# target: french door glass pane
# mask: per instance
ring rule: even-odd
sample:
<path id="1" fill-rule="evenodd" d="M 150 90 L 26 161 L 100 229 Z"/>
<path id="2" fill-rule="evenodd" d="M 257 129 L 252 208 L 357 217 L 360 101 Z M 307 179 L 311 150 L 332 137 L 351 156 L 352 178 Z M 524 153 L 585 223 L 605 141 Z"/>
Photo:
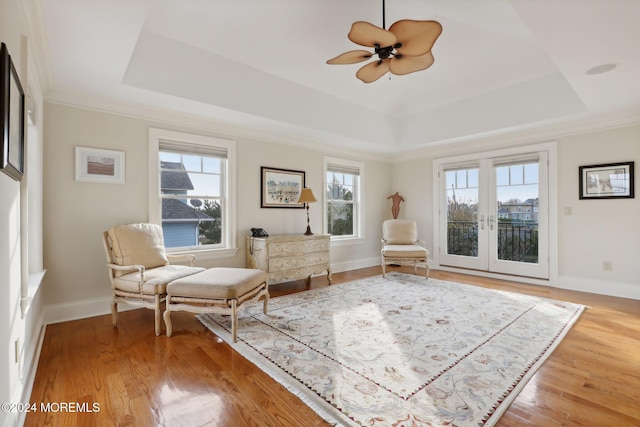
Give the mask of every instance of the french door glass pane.
<path id="1" fill-rule="evenodd" d="M 538 163 L 529 163 L 531 162 L 496 166 L 496 182 L 497 210 L 495 218 L 497 218 L 497 245 L 498 259 L 503 260 L 530 263 L 538 263 L 538 224 L 539 214 Z"/>
<path id="2" fill-rule="evenodd" d="M 478 257 L 478 226 L 477 219 L 478 197 L 478 183 L 479 171 L 478 167 L 445 171 L 447 206 L 447 254 L 474 257 Z"/>

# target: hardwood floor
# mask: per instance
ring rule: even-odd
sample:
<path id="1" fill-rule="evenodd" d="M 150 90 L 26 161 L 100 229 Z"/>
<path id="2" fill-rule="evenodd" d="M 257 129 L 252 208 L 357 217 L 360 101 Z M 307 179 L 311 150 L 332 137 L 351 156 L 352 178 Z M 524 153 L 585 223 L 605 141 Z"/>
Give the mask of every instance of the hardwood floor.
<path id="1" fill-rule="evenodd" d="M 153 311 L 144 309 L 120 313 L 118 328 L 112 327 L 110 315 L 51 325 L 47 327 L 30 402 L 40 404 L 85 403 L 97 412 L 36 412 L 27 414 L 25 426 L 297 426 L 329 426 L 297 398 L 241 356 L 197 321 L 192 313 L 173 312 L 174 335 L 156 337 L 153 330 Z M 640 301 L 610 297 L 436 271 L 429 277 L 580 303 L 589 307 L 552 355 L 526 386 L 499 421 L 497 426 L 640 426 Z M 271 286 L 272 297 L 328 285 L 325 277 L 316 277 L 308 287 L 304 280 Z M 379 267 L 333 274 L 334 284 L 381 273 Z"/>

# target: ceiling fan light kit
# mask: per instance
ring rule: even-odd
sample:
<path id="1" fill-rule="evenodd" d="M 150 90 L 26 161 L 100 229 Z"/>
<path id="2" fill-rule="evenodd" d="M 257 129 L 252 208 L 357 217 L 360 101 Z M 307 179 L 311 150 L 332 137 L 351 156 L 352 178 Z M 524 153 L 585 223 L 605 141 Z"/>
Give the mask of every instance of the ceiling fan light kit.
<path id="1" fill-rule="evenodd" d="M 388 72 L 397 75 L 404 75 L 429 68 L 435 62 L 431 50 L 442 31 L 442 27 L 439 22 L 431 20 L 422 21 L 405 19 L 392 24 L 388 31 L 385 27 L 385 4 L 383 0 L 383 28 L 361 20 L 352 24 L 348 37 L 351 41 L 362 46 L 373 48 L 373 52 L 365 50 L 354 50 L 346 52 L 327 61 L 327 64 L 352 64 L 362 62 L 377 56 L 377 59 L 361 67 L 356 74 L 357 78 L 366 83 L 370 83 L 377 80 Z"/>

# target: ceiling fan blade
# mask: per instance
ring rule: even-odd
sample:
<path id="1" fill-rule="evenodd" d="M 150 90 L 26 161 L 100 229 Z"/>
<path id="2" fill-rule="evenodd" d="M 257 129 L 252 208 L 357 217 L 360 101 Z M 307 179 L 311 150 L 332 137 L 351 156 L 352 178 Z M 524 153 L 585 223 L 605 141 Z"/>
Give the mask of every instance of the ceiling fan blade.
<path id="1" fill-rule="evenodd" d="M 390 27 L 389 31 L 396 35 L 398 41 L 403 45 L 396 49 L 397 53 L 404 55 L 413 56 L 423 55 L 431 50 L 435 42 L 442 32 L 442 25 L 436 21 L 399 20 Z"/>
<path id="2" fill-rule="evenodd" d="M 386 30 L 364 21 L 359 21 L 354 23 L 353 23 L 350 31 L 347 37 L 354 43 L 364 46 L 373 47 L 378 44 L 382 47 L 392 46 L 396 43 L 397 39 L 396 35 Z"/>
<path id="3" fill-rule="evenodd" d="M 389 71 L 389 66 L 390 60 L 388 59 L 386 60 L 378 60 L 365 65 L 358 70 L 356 77 L 365 83 L 370 83 L 377 80 Z"/>
<path id="4" fill-rule="evenodd" d="M 392 74 L 399 75 L 404 75 L 429 68 L 434 62 L 434 58 L 432 52 L 430 51 L 425 54 L 420 56 L 403 56 L 399 58 L 397 57 L 392 58 L 389 65 L 389 69 Z"/>
<path id="5" fill-rule="evenodd" d="M 362 50 L 355 50 L 353 51 L 349 51 L 327 61 L 325 62 L 328 64 L 352 64 L 364 61 L 372 57 L 372 53 L 368 51 Z"/>

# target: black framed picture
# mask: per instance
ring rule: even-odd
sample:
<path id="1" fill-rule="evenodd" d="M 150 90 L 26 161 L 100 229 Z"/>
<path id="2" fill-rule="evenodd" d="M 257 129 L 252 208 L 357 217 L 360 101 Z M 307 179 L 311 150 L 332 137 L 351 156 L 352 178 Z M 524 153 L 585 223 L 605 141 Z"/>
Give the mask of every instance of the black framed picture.
<path id="1" fill-rule="evenodd" d="M 302 189 L 305 187 L 305 171 L 300 171 L 274 168 L 262 166 L 261 169 L 261 208 L 304 208 L 304 203 L 298 203 Z"/>
<path id="2" fill-rule="evenodd" d="M 16 180 L 20 181 L 24 172 L 24 92 L 20 83 L 17 72 L 14 66 L 6 46 L 3 42 L 0 47 L 0 120 L 2 149 L 0 153 L 0 169 Z"/>
<path id="3" fill-rule="evenodd" d="M 634 162 L 623 162 L 621 163 L 615 163 L 595 165 L 581 166 L 579 168 L 580 181 L 579 182 L 579 199 L 604 199 L 627 198 L 634 198 Z"/>

